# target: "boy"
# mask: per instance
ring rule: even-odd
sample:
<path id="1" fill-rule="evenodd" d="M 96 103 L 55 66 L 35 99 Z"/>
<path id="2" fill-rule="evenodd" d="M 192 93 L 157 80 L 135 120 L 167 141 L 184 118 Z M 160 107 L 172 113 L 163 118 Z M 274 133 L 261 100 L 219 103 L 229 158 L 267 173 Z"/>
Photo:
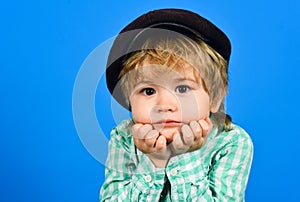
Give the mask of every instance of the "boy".
<path id="1" fill-rule="evenodd" d="M 132 118 L 124 121 L 112 130 L 106 167 L 106 178 L 100 192 L 100 201 L 235 201 L 243 201 L 251 165 L 253 153 L 253 147 L 251 139 L 243 129 L 232 123 L 230 117 L 224 113 L 224 98 L 227 93 L 228 85 L 228 65 L 231 48 L 229 40 L 225 34 L 210 22 L 196 14 L 189 11 L 177 9 L 163 9 L 150 12 L 141 16 L 124 28 L 116 39 L 110 52 L 107 67 L 107 82 L 109 90 L 118 102 L 132 112 Z"/>

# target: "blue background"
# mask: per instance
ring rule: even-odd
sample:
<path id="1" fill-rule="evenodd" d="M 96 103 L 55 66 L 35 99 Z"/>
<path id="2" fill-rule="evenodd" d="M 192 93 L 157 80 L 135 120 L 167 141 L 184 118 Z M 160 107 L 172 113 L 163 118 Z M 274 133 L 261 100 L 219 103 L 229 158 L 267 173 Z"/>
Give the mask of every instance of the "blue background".
<path id="1" fill-rule="evenodd" d="M 92 50 L 109 38 L 114 36 L 126 25 L 138 16 L 152 9 L 171 7 L 190 9 L 208 18 L 220 27 L 230 37 L 233 47 L 230 68 L 230 92 L 227 99 L 227 108 L 234 121 L 246 129 L 253 139 L 255 151 L 252 169 L 246 194 L 246 200 L 252 202 L 263 201 L 300 201 L 299 190 L 300 173 L 299 158 L 299 97 L 300 87 L 298 83 L 300 72 L 299 68 L 300 24 L 300 4 L 298 0 L 275 1 L 223 1 L 219 0 L 211 1 L 189 0 L 115 1 L 109 0 L 95 1 L 52 0 L 54 1 L 7 1 L 0 6 L 1 43 L 0 94 L 0 121 L 1 125 L 0 156 L 0 201 L 29 201 L 33 202 L 64 201 L 98 201 L 99 190 L 104 180 L 104 166 L 91 156 L 81 142 L 77 134 L 72 115 L 72 93 L 76 76 L 83 62 Z M 108 133 L 115 123 L 107 110 L 110 106 L 109 95 L 104 92 L 101 105 L 97 106 L 99 118 L 106 116 L 104 132 Z"/>

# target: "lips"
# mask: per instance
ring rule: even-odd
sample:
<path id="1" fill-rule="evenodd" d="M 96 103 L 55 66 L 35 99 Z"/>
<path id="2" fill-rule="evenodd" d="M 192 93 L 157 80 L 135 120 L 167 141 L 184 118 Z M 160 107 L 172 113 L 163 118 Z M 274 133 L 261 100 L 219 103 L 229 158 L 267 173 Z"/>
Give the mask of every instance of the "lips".
<path id="1" fill-rule="evenodd" d="M 181 124 L 183 123 L 175 120 L 163 120 L 153 123 L 153 125 L 160 128 L 169 127 L 175 127 L 183 125 Z"/>

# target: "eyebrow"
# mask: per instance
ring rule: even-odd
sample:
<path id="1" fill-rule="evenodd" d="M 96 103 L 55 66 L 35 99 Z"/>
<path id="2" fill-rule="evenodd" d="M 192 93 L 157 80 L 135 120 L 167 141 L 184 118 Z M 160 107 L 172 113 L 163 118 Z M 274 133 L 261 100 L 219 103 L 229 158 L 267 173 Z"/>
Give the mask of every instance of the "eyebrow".
<path id="1" fill-rule="evenodd" d="M 136 86 L 145 85 L 150 85 L 154 84 L 155 86 L 156 82 L 151 78 L 145 78 L 145 77 L 141 79 L 135 83 L 134 88 L 138 87 Z M 176 77 L 173 79 L 171 79 L 175 82 L 186 82 L 186 81 L 194 83 L 198 85 L 198 83 L 195 78 L 189 77 Z"/>
<path id="2" fill-rule="evenodd" d="M 194 79 L 192 78 L 175 78 L 174 80 L 178 82 L 189 81 L 196 83 L 198 82 Z"/>
<path id="3" fill-rule="evenodd" d="M 154 82 L 148 79 L 146 80 L 142 79 L 142 80 L 137 81 L 135 85 L 144 84 L 153 84 Z"/>

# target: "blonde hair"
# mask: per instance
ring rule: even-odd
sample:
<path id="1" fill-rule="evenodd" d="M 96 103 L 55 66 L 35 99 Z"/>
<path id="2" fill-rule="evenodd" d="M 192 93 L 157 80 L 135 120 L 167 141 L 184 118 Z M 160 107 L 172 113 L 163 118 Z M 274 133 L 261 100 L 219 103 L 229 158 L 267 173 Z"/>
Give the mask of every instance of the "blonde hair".
<path id="1" fill-rule="evenodd" d="M 130 106 L 129 99 L 131 92 L 140 79 L 143 77 L 142 66 L 147 63 L 166 66 L 171 69 L 177 69 L 185 67 L 188 64 L 193 67 L 193 72 L 197 81 L 203 85 L 210 98 L 211 106 L 218 106 L 217 100 L 223 99 L 221 104 L 217 112 L 211 114 L 212 121 L 219 126 L 223 126 L 224 131 L 230 130 L 231 120 L 230 116 L 224 112 L 224 97 L 227 93 L 228 89 L 228 64 L 221 55 L 200 39 L 196 42 L 186 37 L 181 37 L 179 38 L 156 41 L 149 40 L 145 42 L 141 50 L 135 52 L 124 62 L 124 66 L 119 76 L 124 96 L 129 106 Z"/>

